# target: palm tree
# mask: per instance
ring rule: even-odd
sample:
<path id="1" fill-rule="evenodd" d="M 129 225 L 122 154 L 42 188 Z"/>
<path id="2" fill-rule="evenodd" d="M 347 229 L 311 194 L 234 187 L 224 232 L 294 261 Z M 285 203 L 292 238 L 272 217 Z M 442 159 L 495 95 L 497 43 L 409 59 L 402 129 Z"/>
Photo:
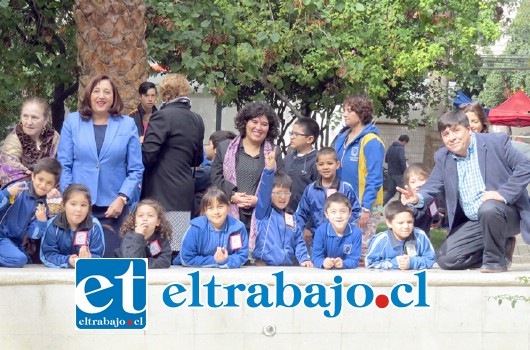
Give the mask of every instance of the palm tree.
<path id="1" fill-rule="evenodd" d="M 84 88 L 90 77 L 96 74 L 105 74 L 110 76 L 117 84 L 125 106 L 125 114 L 136 107 L 137 101 L 137 89 L 140 83 L 147 79 L 147 44 L 145 38 L 146 24 L 146 8 L 143 0 L 75 0 L 74 10 L 77 26 L 78 65 L 80 70 L 79 97 L 83 94 Z"/>

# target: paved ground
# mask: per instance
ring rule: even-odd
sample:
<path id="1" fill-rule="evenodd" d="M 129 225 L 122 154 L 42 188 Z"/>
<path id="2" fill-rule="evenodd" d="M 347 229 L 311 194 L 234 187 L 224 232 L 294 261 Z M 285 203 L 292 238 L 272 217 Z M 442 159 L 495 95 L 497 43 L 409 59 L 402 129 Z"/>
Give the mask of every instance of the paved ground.
<path id="1" fill-rule="evenodd" d="M 523 264 L 530 265 L 530 246 L 524 243 L 524 242 L 521 235 L 517 235 L 517 244 L 514 253 L 513 260 L 513 264 Z"/>

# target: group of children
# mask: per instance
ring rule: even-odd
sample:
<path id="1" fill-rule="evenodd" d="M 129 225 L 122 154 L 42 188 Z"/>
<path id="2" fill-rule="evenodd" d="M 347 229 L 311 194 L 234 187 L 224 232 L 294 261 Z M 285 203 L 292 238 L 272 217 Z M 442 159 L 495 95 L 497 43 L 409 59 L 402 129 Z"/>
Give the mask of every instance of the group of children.
<path id="1" fill-rule="evenodd" d="M 313 145 L 318 135 L 318 125 L 311 118 L 301 118 L 293 127 L 292 140 L 303 134 L 305 141 L 290 143 L 295 151 L 286 158 L 286 172 L 276 171 L 275 151 L 265 155 L 265 165 L 257 195 L 258 199 L 255 211 L 257 229 L 256 246 L 250 256 L 253 265 L 314 267 L 326 269 L 353 269 L 363 264 L 369 268 L 392 269 L 420 269 L 433 267 L 435 254 L 428 237 L 428 232 L 432 222 L 438 220 L 436 211 L 432 204 L 420 211 L 404 206 L 398 201 L 388 203 L 385 212 L 388 229 L 371 238 L 367 256 L 361 261 L 362 231 L 355 225 L 362 210 L 351 185 L 338 179 L 337 173 L 340 163 L 334 149 L 327 146 L 315 152 Z M 21 267 L 31 261 L 23 246 L 25 238 L 41 239 L 40 258 L 45 265 L 51 267 L 75 268 L 77 259 L 102 257 L 105 249 L 104 230 L 98 220 L 90 214 L 90 193 L 84 185 L 72 184 L 63 192 L 62 212 L 49 219 L 46 204 L 46 194 L 56 186 L 61 174 L 61 166 L 55 159 L 43 158 L 35 166 L 31 182 L 14 184 L 0 191 L 0 266 Z M 191 220 L 179 253 L 173 260 L 170 244 L 171 227 L 164 215 L 164 208 L 154 199 L 143 199 L 129 215 L 121 228 L 122 244 L 114 253 L 115 257 L 132 258 L 147 258 L 149 268 L 168 268 L 171 264 L 198 267 L 238 268 L 249 262 L 248 232 L 242 222 L 228 215 L 229 199 L 222 190 L 211 186 L 201 197 L 197 217 Z M 410 165 L 405 175 L 406 184 L 416 191 L 428 178 L 428 171 L 420 165 Z M 312 242 L 303 238 L 313 236 Z"/>

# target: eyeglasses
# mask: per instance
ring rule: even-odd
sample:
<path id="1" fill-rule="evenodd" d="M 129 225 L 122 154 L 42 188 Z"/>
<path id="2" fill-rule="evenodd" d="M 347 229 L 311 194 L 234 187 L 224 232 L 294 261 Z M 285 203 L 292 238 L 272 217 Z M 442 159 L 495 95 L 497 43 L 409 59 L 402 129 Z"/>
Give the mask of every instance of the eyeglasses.
<path id="1" fill-rule="evenodd" d="M 282 196 L 282 195 L 287 197 L 288 196 L 292 195 L 291 194 L 291 192 L 272 192 L 273 195 Z"/>
<path id="2" fill-rule="evenodd" d="M 311 135 L 309 135 L 300 133 L 291 131 L 290 133 L 289 131 L 289 135 L 292 137 L 296 137 L 301 136 L 307 137 Z"/>

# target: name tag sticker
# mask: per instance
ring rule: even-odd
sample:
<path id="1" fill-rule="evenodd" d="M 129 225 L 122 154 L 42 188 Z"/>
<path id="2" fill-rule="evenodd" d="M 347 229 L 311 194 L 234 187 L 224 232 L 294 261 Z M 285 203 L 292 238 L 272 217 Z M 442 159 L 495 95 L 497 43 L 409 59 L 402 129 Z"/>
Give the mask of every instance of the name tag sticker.
<path id="1" fill-rule="evenodd" d="M 290 227 L 293 228 L 294 228 L 294 219 L 293 215 L 289 213 L 285 213 L 285 224 Z"/>
<path id="2" fill-rule="evenodd" d="M 239 250 L 241 247 L 242 249 L 242 243 L 241 234 L 236 234 L 231 236 L 230 237 L 230 244 L 231 250 Z"/>
<path id="3" fill-rule="evenodd" d="M 77 246 L 86 246 L 88 243 L 88 231 L 78 231 L 75 236 L 74 239 L 74 245 Z"/>
<path id="4" fill-rule="evenodd" d="M 431 217 L 434 217 L 438 211 L 438 209 L 435 201 L 433 201 L 429 206 L 429 210 Z"/>
<path id="5" fill-rule="evenodd" d="M 158 241 L 159 240 L 154 240 L 154 241 L 150 243 L 149 248 L 150 253 L 153 257 L 161 253 L 162 249 Z"/>

